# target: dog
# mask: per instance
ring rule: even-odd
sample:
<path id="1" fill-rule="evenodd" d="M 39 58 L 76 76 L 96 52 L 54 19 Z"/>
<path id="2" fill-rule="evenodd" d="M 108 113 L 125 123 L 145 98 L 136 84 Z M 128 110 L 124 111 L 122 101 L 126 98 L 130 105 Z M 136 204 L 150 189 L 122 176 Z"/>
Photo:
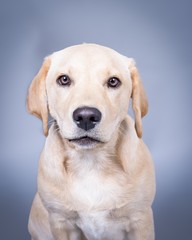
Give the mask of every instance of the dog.
<path id="1" fill-rule="evenodd" d="M 28 90 L 27 103 L 28 111 L 42 120 L 44 134 L 47 138 L 40 159 L 38 175 L 38 189 L 31 208 L 28 227 L 32 240 L 137 240 L 154 240 L 154 227 L 153 214 L 151 206 L 155 195 L 155 177 L 153 163 L 150 153 L 142 139 L 142 119 L 148 112 L 148 101 L 134 60 L 120 54 L 114 50 L 95 44 L 79 44 L 54 53 L 45 59 L 38 73 L 33 80 Z M 134 119 L 128 115 L 130 98 L 132 103 Z M 52 123 L 49 128 L 48 114 L 52 116 Z"/>

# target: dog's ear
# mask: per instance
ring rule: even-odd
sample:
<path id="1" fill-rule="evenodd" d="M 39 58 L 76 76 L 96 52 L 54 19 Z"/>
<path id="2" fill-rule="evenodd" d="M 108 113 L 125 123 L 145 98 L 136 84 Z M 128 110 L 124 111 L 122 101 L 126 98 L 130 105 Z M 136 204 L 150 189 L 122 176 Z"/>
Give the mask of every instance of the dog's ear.
<path id="1" fill-rule="evenodd" d="M 141 138 L 142 136 L 142 123 L 141 118 L 145 116 L 147 114 L 148 110 L 148 103 L 146 94 L 142 83 L 140 79 L 139 73 L 136 67 L 135 61 L 133 59 L 129 59 L 129 66 L 132 82 L 132 95 L 131 93 L 132 101 L 132 105 L 135 117 L 135 126 L 138 137 Z"/>
<path id="2" fill-rule="evenodd" d="M 48 134 L 48 106 L 47 101 L 46 86 L 45 81 L 50 65 L 51 62 L 50 57 L 46 57 L 38 73 L 37 74 L 34 78 L 30 86 L 28 91 L 27 102 L 27 106 L 28 112 L 32 114 L 41 119 L 43 123 L 43 127 L 44 135 L 47 136 Z"/>

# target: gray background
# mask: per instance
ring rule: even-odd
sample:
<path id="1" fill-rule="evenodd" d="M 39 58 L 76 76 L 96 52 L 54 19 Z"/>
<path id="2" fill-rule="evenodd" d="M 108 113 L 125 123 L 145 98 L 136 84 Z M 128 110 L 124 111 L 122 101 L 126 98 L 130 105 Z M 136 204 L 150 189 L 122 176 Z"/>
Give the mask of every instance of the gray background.
<path id="1" fill-rule="evenodd" d="M 125 0 L 115 1 L 111 0 L 101 1 L 86 0 L 78 1 L 41 0 L 27 1 L 21 0 L 13 1 L 1 1 L 0 12 L 0 69 L 0 111 L 1 115 L 0 136 L 0 240 L 24 240 L 30 239 L 27 230 L 28 216 L 31 204 L 36 188 L 37 164 L 45 139 L 42 133 L 41 122 L 27 113 L 25 107 L 25 102 L 28 85 L 38 70 L 44 57 L 52 52 L 78 43 L 89 42 L 97 43 L 111 47 L 127 56 L 135 58 L 142 77 L 149 98 L 150 108 L 148 116 L 143 120 L 144 128 L 144 139 L 151 151 L 154 159 L 157 181 L 157 195 L 153 206 L 154 212 L 157 240 L 192 240 L 192 176 L 191 172 L 192 164 L 191 136 L 192 130 L 192 98 L 191 94 L 192 58 L 192 2 L 187 0 L 179 1 L 152 1 L 148 0 L 134 1 Z"/>

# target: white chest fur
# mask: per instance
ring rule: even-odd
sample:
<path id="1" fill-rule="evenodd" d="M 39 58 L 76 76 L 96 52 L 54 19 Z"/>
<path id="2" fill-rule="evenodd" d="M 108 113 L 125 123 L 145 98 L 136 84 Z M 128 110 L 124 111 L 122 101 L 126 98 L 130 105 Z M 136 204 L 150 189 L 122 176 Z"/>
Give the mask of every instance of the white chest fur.
<path id="1" fill-rule="evenodd" d="M 79 218 L 76 223 L 78 227 L 82 230 L 87 239 L 97 240 L 101 239 L 116 240 L 122 240 L 127 239 L 126 236 L 126 230 L 128 229 L 128 225 L 129 223 L 128 218 L 123 220 L 113 219 L 111 217 L 109 212 L 107 211 L 103 211 L 101 212 L 84 213 L 84 212 L 79 213 Z"/>
<path id="2" fill-rule="evenodd" d="M 108 172 L 105 167 L 104 170 L 99 164 L 99 168 L 96 162 L 97 160 L 92 158 L 87 159 L 83 159 L 78 159 L 78 163 L 75 164 L 76 168 L 76 172 L 69 177 L 68 185 L 71 198 L 75 205 L 73 210 L 80 211 L 95 211 L 108 210 L 123 206 L 123 205 L 127 204 L 127 200 L 129 189 L 128 179 L 126 174 L 121 170 L 116 167 L 114 171 L 112 170 L 114 166 L 111 162 L 108 167 L 112 169 Z M 81 166 L 78 168 L 79 161 L 81 161 Z"/>
<path id="3" fill-rule="evenodd" d="M 124 240 L 126 235 L 126 231 L 124 231 L 128 229 L 129 222 L 128 217 L 124 218 L 113 218 L 111 214 L 112 210 L 120 207 L 124 205 L 128 202 L 127 193 L 129 185 L 127 183 L 127 179 L 122 172 L 118 178 L 110 175 L 106 176 L 104 175 L 96 169 L 93 169 L 84 173 L 73 176 L 73 180 L 71 184 L 70 189 L 72 200 L 76 205 L 74 206 L 78 213 L 79 217 L 76 222 L 77 226 L 81 229 L 87 238 L 88 239 L 97 240 L 97 239 Z M 116 173 L 118 177 L 119 174 Z"/>

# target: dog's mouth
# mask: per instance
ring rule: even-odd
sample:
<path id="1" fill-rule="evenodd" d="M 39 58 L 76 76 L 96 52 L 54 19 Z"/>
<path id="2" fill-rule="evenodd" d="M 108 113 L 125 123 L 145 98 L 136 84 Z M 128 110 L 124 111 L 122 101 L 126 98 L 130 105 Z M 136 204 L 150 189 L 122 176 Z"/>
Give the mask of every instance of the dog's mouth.
<path id="1" fill-rule="evenodd" d="M 71 139 L 68 139 L 70 143 L 71 142 L 77 144 L 81 146 L 89 146 L 94 145 L 99 143 L 103 143 L 99 140 L 88 136 L 83 136 L 83 137 Z"/>

